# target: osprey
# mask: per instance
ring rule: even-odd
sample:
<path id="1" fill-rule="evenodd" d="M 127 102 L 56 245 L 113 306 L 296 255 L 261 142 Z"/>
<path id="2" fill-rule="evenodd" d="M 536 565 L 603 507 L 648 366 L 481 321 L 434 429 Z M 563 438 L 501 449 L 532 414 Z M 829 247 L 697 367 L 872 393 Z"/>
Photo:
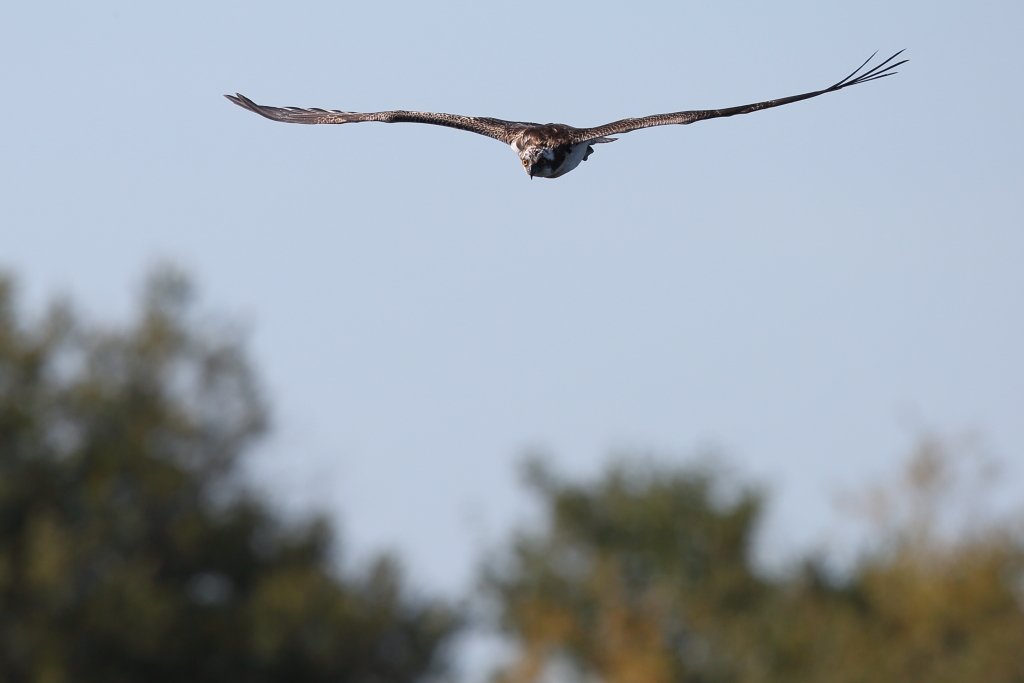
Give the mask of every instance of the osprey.
<path id="1" fill-rule="evenodd" d="M 311 108 L 261 106 L 241 94 L 225 95 L 231 102 L 269 119 L 282 122 L 308 124 L 341 124 L 372 121 L 390 123 L 420 123 L 450 127 L 491 137 L 511 146 L 518 155 L 524 169 L 530 177 L 557 178 L 576 168 L 594 152 L 593 144 L 613 142 L 616 138 L 611 136 L 649 127 L 676 124 L 684 125 L 708 119 L 744 114 L 808 99 L 895 74 L 895 69 L 909 60 L 892 63 L 903 51 L 903 49 L 873 68 L 862 72 L 877 52 L 845 78 L 827 88 L 793 96 L 721 109 L 685 111 L 623 119 L 591 128 L 580 128 L 558 123 L 543 124 L 503 120 L 495 118 L 400 110 L 366 113 Z"/>

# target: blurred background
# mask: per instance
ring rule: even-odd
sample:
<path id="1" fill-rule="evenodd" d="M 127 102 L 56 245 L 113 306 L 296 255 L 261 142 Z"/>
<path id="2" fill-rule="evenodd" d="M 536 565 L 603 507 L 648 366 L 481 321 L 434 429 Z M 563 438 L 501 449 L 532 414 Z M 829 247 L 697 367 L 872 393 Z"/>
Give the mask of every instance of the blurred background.
<path id="1" fill-rule="evenodd" d="M 523 681 L 1021 680 L 1024 636 L 1020 450 L 1024 440 L 1024 268 L 1024 189 L 1019 2 L 822 5 L 816 3 L 613 6 L 589 3 L 351 5 L 335 3 L 15 4 L 0 13 L 4 132 L 0 137 L 0 676 L 2 681 L 126 680 Z M 572 175 L 530 182 L 509 149 L 481 136 L 428 126 L 285 127 L 234 107 L 220 95 L 238 91 L 261 103 L 367 111 L 402 108 L 586 125 L 655 112 L 727 106 L 814 90 L 839 80 L 877 48 L 884 57 L 904 47 L 911 61 L 895 77 L 750 116 L 635 132 L 601 148 Z"/>

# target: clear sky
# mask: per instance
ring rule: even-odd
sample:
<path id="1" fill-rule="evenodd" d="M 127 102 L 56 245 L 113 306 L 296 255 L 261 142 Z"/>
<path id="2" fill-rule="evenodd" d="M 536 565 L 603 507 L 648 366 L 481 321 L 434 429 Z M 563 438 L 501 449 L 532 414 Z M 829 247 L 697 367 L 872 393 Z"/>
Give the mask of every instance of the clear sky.
<path id="1" fill-rule="evenodd" d="M 835 525 L 834 495 L 890 471 L 923 430 L 980 432 L 992 453 L 1012 464 L 1024 447 L 1024 175 L 1023 4 L 1018 1 L 611 3 L 96 2 L 11 2 L 1 12 L 0 267 L 12 271 L 33 308 L 57 292 L 70 293 L 96 318 L 124 317 L 149 266 L 170 259 L 194 274 L 207 306 L 244 320 L 275 411 L 275 435 L 260 456 L 257 474 L 283 501 L 324 507 L 338 514 L 346 548 L 357 557 L 384 547 L 400 551 L 421 585 L 454 593 L 469 585 L 476 559 L 531 509 L 517 483 L 516 464 L 526 449 L 543 448 L 570 474 L 594 474 L 615 450 L 651 452 L 682 461 L 703 448 L 720 449 L 739 472 L 770 485 L 774 502 L 765 538 L 783 553 L 820 543 Z M 221 94 L 238 90 L 262 103 L 362 110 L 406 108 L 591 125 L 631 115 L 738 104 L 813 90 L 838 80 L 876 49 L 886 54 L 902 48 L 912 60 L 896 77 L 750 116 L 630 133 L 560 180 L 528 180 L 511 150 L 487 138 L 441 128 L 408 125 L 292 126 L 270 122 L 229 104 Z"/>

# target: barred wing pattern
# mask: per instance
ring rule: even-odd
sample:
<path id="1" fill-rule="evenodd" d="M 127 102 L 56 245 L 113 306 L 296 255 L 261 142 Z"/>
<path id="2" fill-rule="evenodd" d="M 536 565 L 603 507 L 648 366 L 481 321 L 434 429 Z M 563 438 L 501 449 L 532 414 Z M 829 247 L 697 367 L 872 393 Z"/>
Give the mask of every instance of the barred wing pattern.
<path id="1" fill-rule="evenodd" d="M 877 52 L 846 77 L 828 88 L 789 97 L 722 109 L 694 110 L 623 119 L 592 128 L 580 128 L 558 123 L 541 124 L 453 114 L 398 110 L 374 112 L 353 112 L 315 108 L 277 107 L 260 105 L 240 94 L 226 96 L 232 103 L 274 121 L 305 124 L 338 124 L 368 122 L 429 124 L 462 130 L 493 138 L 510 146 L 518 155 L 524 171 L 531 177 L 558 178 L 574 169 L 591 156 L 594 144 L 612 142 L 615 135 L 653 126 L 688 124 L 706 119 L 738 115 L 809 99 L 855 85 L 894 75 L 896 68 L 909 60 L 896 61 L 903 49 L 876 66 L 868 67 Z"/>
<path id="2" fill-rule="evenodd" d="M 402 110 L 366 113 L 350 112 L 314 108 L 278 107 L 260 105 L 240 94 L 224 96 L 239 106 L 272 120 L 289 123 L 310 124 L 340 124 L 361 122 L 418 123 L 443 126 L 471 132 L 493 138 L 509 145 L 522 130 L 538 124 L 511 121 L 486 117 L 475 117 L 442 113 L 407 111 Z"/>
<path id="3" fill-rule="evenodd" d="M 890 76 L 895 74 L 895 69 L 909 60 L 892 63 L 904 50 L 901 50 L 878 65 L 863 73 L 860 73 L 875 56 L 877 52 L 870 57 L 847 77 L 827 88 L 799 95 L 722 109 L 700 110 L 686 111 L 623 119 L 596 127 L 579 129 L 573 135 L 572 142 L 576 143 L 628 132 L 644 128 L 666 125 L 684 125 L 708 119 L 744 114 L 812 98 L 824 94 L 837 91 L 847 87 Z"/>

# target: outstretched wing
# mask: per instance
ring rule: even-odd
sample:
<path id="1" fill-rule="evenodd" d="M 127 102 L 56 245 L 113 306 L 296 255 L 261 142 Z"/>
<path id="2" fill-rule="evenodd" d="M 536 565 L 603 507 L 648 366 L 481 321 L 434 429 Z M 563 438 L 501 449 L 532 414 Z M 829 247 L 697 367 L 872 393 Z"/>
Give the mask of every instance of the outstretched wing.
<path id="1" fill-rule="evenodd" d="M 789 97 L 722 109 L 685 111 L 624 119 L 596 127 L 580 129 L 574 135 L 573 142 L 581 142 L 607 136 L 624 133 L 643 128 L 666 125 L 679 124 L 684 125 L 708 119 L 744 114 L 812 98 L 824 94 L 837 91 L 847 87 L 890 76 L 895 74 L 894 69 L 910 60 L 905 59 L 895 63 L 891 63 L 904 51 L 901 50 L 880 64 L 862 73 L 861 72 L 874 57 L 877 52 L 847 77 L 828 88 Z"/>
<path id="2" fill-rule="evenodd" d="M 402 110 L 367 113 L 351 112 L 313 108 L 307 109 L 292 107 L 276 107 L 259 105 L 241 94 L 224 96 L 237 105 L 272 120 L 290 123 L 311 124 L 338 124 L 375 121 L 389 123 L 419 123 L 443 126 L 480 134 L 510 144 L 517 133 L 531 124 L 484 117 L 474 117 L 442 113 L 419 112 Z"/>

